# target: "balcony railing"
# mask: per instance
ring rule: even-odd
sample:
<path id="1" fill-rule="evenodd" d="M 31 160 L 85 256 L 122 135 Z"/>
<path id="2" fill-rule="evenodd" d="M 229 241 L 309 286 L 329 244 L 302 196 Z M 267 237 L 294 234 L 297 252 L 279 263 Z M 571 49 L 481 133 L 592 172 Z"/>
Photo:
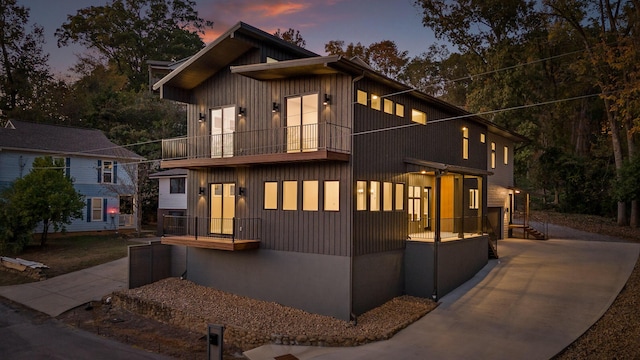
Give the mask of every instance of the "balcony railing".
<path id="1" fill-rule="evenodd" d="M 249 131 L 239 131 L 219 134 L 163 139 L 162 144 L 162 160 L 200 159 L 205 158 L 224 158 L 236 156 L 244 156 L 309 152 L 323 150 L 340 153 L 350 154 L 351 150 L 350 128 L 330 123 L 320 123 L 307 125 L 283 127 L 279 128 Z"/>
<path id="2" fill-rule="evenodd" d="M 233 243 L 237 240 L 255 240 L 259 241 L 261 237 L 261 219 L 257 218 L 205 218 L 182 216 L 173 216 L 165 215 L 163 218 L 163 236 L 170 236 L 191 237 L 195 240 L 205 240 L 210 239 L 227 240 Z"/>
<path id="3" fill-rule="evenodd" d="M 474 216 L 466 216 L 468 217 L 444 218 L 440 218 L 440 237 L 442 241 L 447 241 L 487 235 L 490 229 L 487 228 L 485 218 Z M 432 218 L 423 218 L 419 219 L 409 219 L 409 237 L 413 240 L 426 240 L 433 241 L 435 238 L 435 223 L 436 219 Z"/>

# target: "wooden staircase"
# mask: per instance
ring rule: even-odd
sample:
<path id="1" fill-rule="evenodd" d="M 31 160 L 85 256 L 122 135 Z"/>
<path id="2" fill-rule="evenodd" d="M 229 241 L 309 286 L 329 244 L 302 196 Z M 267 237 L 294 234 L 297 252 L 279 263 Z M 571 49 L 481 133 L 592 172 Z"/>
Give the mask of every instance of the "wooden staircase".
<path id="1" fill-rule="evenodd" d="M 527 238 L 530 236 L 538 240 L 546 240 L 546 235 L 541 232 L 535 229 L 528 225 L 524 227 L 523 228 L 523 229 Z"/>

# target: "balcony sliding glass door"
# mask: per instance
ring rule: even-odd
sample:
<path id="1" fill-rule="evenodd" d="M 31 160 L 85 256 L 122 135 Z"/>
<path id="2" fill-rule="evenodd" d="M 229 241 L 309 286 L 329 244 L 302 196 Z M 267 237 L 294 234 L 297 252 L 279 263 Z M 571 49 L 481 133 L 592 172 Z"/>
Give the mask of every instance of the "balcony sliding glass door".
<path id="1" fill-rule="evenodd" d="M 319 112 L 318 105 L 318 94 L 308 94 L 310 95 L 296 96 L 287 98 L 286 116 L 287 136 L 287 153 L 305 151 L 316 151 L 318 146 L 318 116 Z"/>
<path id="2" fill-rule="evenodd" d="M 234 154 L 234 149 L 235 115 L 235 107 L 225 107 L 211 110 L 211 158 L 232 157 Z"/>
<path id="3" fill-rule="evenodd" d="M 218 183 L 216 184 L 212 184 L 210 189 L 211 193 L 210 208 L 211 214 L 210 233 L 217 234 L 229 235 L 233 234 L 233 219 L 235 216 L 235 184 L 231 183 Z"/>

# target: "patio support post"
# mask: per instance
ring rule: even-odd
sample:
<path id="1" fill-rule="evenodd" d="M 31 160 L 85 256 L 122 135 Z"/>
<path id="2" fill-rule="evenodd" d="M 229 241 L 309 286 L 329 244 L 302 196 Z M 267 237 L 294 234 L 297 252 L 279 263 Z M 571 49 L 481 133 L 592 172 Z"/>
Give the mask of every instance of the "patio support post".
<path id="1" fill-rule="evenodd" d="M 434 240 L 433 283 L 433 290 L 432 297 L 434 301 L 438 301 L 438 267 L 439 269 L 438 260 L 438 248 L 441 241 L 441 178 L 444 173 L 440 170 L 436 170 L 435 185 L 435 213 L 434 236 Z"/>
<path id="2" fill-rule="evenodd" d="M 195 234 L 195 240 L 198 240 L 198 218 L 197 215 L 194 219 L 194 223 L 195 227 L 194 232 L 195 232 L 194 236 Z"/>

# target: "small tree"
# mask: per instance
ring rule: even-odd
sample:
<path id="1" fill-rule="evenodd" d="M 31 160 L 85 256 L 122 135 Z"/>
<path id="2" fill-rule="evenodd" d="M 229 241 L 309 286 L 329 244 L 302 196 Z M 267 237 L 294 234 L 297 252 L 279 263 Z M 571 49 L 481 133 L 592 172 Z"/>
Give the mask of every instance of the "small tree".
<path id="1" fill-rule="evenodd" d="M 12 230 L 15 241 L 22 239 L 25 231 L 33 231 L 36 225 L 41 222 L 42 224 L 41 246 L 46 245 L 49 229 L 53 226 L 54 232 L 60 231 L 64 232 L 73 219 L 82 217 L 85 204 L 83 196 L 76 191 L 70 178 L 66 177 L 64 173 L 64 163 L 60 160 L 54 160 L 50 156 L 35 158 L 31 172 L 22 178 L 17 179 L 3 194 L 3 202 L 18 216 L 10 215 L 6 221 L 11 222 L 4 226 Z M 21 234 L 14 233 L 17 229 Z M 25 220 L 19 220 L 23 216 Z"/>

